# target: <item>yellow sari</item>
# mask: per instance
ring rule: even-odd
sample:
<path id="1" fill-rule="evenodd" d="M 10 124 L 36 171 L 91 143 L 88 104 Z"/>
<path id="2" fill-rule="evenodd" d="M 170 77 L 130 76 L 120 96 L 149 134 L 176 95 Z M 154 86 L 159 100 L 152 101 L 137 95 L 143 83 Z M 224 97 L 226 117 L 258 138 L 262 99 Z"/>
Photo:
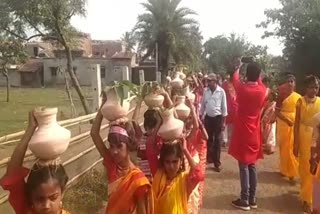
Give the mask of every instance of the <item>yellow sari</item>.
<path id="1" fill-rule="evenodd" d="M 110 197 L 108 203 L 107 209 L 106 210 L 106 214 L 132 214 L 136 213 L 136 208 L 135 193 L 137 189 L 143 186 L 150 186 L 150 193 L 146 206 L 147 214 L 153 214 L 153 204 L 151 186 L 148 180 L 139 168 L 133 168 L 127 175 L 120 178 L 109 185 L 110 191 L 109 189 Z"/>
<path id="2" fill-rule="evenodd" d="M 277 141 L 279 145 L 280 151 L 280 171 L 284 176 L 289 177 L 293 177 L 297 176 L 298 172 L 297 173 L 298 167 L 298 162 L 293 153 L 294 133 L 294 127 L 288 126 L 286 122 L 277 117 Z M 301 96 L 294 92 L 282 102 L 282 106 L 280 112 L 287 118 L 294 123 L 295 119 L 296 111 L 296 104 L 298 100 L 299 100 Z"/>
<path id="3" fill-rule="evenodd" d="M 187 179 L 188 173 L 184 172 L 180 173 L 177 177 L 172 180 L 171 182 L 167 180 L 165 172 L 162 170 L 158 170 L 154 178 L 152 186 L 154 197 L 154 202 L 155 210 L 154 214 L 166 214 L 170 213 L 175 214 L 187 214 L 188 195 L 187 194 Z"/>
<path id="4" fill-rule="evenodd" d="M 312 103 L 307 103 L 307 100 L 305 98 L 301 98 L 296 105 L 301 108 L 300 109 L 299 133 L 299 173 L 301 181 L 301 186 L 300 195 L 301 199 L 309 204 L 313 203 L 312 202 L 313 177 L 310 171 L 310 165 L 309 161 L 311 157 L 311 149 L 313 133 L 313 119 L 314 115 L 320 112 L 320 98 L 316 98 L 316 100 Z"/>

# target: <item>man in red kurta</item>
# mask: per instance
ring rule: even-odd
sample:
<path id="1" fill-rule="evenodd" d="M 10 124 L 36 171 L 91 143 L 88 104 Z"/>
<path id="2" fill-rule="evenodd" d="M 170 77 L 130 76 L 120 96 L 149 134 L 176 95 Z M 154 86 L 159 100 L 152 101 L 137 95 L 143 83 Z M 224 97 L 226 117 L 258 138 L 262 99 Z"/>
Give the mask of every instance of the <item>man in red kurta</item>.
<path id="1" fill-rule="evenodd" d="M 246 82 L 240 82 L 239 70 L 234 73 L 234 84 L 237 95 L 238 108 L 234 122 L 234 128 L 230 146 L 229 149 L 229 154 L 233 156 L 238 162 L 240 171 L 241 193 L 241 198 L 232 202 L 232 205 L 243 210 L 248 210 L 257 208 L 256 197 L 257 175 L 255 165 L 258 159 L 263 158 L 262 147 L 260 136 L 260 118 L 266 94 L 266 88 L 261 81 L 260 77 L 261 69 L 257 63 L 251 63 L 247 65 Z"/>

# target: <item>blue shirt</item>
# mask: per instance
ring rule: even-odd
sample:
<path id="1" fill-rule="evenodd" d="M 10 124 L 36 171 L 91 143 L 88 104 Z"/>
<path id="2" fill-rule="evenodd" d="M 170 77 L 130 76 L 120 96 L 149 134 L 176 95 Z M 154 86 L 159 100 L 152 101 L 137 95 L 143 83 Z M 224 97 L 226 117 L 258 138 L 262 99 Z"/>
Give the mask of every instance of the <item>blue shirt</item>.
<path id="1" fill-rule="evenodd" d="M 216 90 L 212 92 L 212 90 L 208 87 L 204 92 L 200 111 L 200 115 L 204 116 L 204 114 L 205 114 L 210 117 L 222 116 L 225 117 L 228 115 L 227 111 L 227 107 L 226 94 L 224 90 L 224 89 L 219 86 L 217 86 Z"/>

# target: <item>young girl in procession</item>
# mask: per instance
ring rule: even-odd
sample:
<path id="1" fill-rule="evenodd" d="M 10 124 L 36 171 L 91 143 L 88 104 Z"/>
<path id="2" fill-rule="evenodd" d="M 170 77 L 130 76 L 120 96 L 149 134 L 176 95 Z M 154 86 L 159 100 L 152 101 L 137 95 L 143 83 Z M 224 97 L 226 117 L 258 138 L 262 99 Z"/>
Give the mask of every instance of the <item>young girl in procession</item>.
<path id="1" fill-rule="evenodd" d="M 23 162 L 28 146 L 30 140 L 37 127 L 37 123 L 32 111 L 29 115 L 29 124 L 20 144 L 18 144 L 14 151 L 8 164 L 6 173 L 0 181 L 0 184 L 4 190 L 9 191 L 9 201 L 16 214 L 68 214 L 68 212 L 62 209 L 62 197 L 68 181 L 68 177 L 64 168 L 61 164 L 57 164 L 52 161 L 52 163 L 36 162 L 30 170 L 23 167 Z M 26 177 L 27 181 L 25 182 Z"/>
<path id="2" fill-rule="evenodd" d="M 305 85 L 305 93 L 304 97 L 300 98 L 297 103 L 296 112 L 295 124 L 294 131 L 294 154 L 299 160 L 299 171 L 301 183 L 300 196 L 303 203 L 304 212 L 311 213 L 312 195 L 312 189 L 313 177 L 310 171 L 310 165 L 309 161 L 311 157 L 311 150 L 313 131 L 313 118 L 320 110 L 320 99 L 317 95 L 319 91 L 319 79 L 312 75 L 306 78 L 304 83 Z"/>
<path id="3" fill-rule="evenodd" d="M 93 141 L 97 148 L 100 154 L 104 159 L 104 165 L 106 168 L 108 179 L 108 193 L 109 197 L 108 201 L 108 205 L 106 209 L 106 214 L 115 214 L 122 213 L 131 214 L 135 213 L 140 214 L 152 214 L 153 212 L 152 190 L 149 181 L 142 171 L 135 166 L 130 159 L 129 153 L 130 149 L 135 149 L 134 134 L 130 135 L 131 131 L 128 128 L 128 124 L 113 125 L 109 128 L 108 141 L 110 146 L 107 149 L 100 135 L 100 128 L 103 117 L 100 109 L 92 126 L 91 134 Z"/>
<path id="4" fill-rule="evenodd" d="M 194 107 L 188 98 L 186 100 L 186 105 L 191 109 L 191 113 L 189 117 L 185 123 L 185 134 L 187 142 L 187 147 L 189 152 L 195 163 L 201 167 L 202 172 L 205 172 L 206 164 L 206 149 L 208 137 L 207 133 L 198 116 Z M 201 181 L 195 188 L 191 194 L 189 198 L 188 205 L 188 214 L 198 214 L 202 205 L 204 185 L 204 181 Z M 185 169 L 187 172 L 190 171 L 190 166 L 188 162 L 189 161 L 185 161 Z"/>
<path id="5" fill-rule="evenodd" d="M 188 213 L 188 199 L 190 195 L 194 189 L 204 178 L 204 174 L 201 169 L 200 165 L 197 165 L 192 158 L 188 150 L 186 140 L 182 138 L 169 143 L 164 143 L 161 149 L 160 154 L 160 166 L 154 178 L 152 186 L 154 195 L 155 214 L 168 214 L 166 213 L 184 214 Z M 185 171 L 183 162 L 184 156 L 185 156 L 190 166 L 190 171 Z"/>
<path id="6" fill-rule="evenodd" d="M 145 132 L 143 133 L 137 120 L 140 113 L 141 106 L 142 100 L 138 102 L 133 115 L 133 123 L 136 133 L 137 149 L 137 153 L 138 165 L 141 170 L 148 178 L 151 183 L 158 167 L 158 157 L 162 143 L 161 138 L 157 134 L 158 131 L 162 122 L 160 115 L 158 110 L 152 109 L 148 109 L 144 114 L 144 122 L 143 124 Z M 161 93 L 164 97 L 164 106 L 169 108 L 173 106 L 172 102 L 168 93 L 166 91 Z"/>

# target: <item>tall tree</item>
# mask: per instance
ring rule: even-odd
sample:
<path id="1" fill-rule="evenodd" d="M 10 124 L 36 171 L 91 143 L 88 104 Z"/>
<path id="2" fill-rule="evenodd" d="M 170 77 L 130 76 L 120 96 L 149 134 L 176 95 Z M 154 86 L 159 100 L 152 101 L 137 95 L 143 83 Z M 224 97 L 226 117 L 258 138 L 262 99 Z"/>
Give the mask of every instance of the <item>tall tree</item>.
<path id="1" fill-rule="evenodd" d="M 172 49 L 172 57 L 174 61 L 178 64 L 182 64 L 188 66 L 190 71 L 197 71 L 202 70 L 203 66 L 203 58 L 201 57 L 202 51 L 202 40 L 203 38 L 200 31 L 199 26 L 194 25 L 196 26 L 191 26 L 189 31 L 186 34 L 183 40 L 178 40 L 175 44 Z"/>
<path id="2" fill-rule="evenodd" d="M 34 38 L 40 37 L 46 40 L 50 40 L 55 42 L 59 45 L 63 47 L 67 58 L 67 71 L 74 86 L 78 94 L 86 114 L 90 113 L 87 101 L 83 94 L 78 80 L 72 68 L 72 62 L 73 58 L 72 53 L 72 44 L 74 44 L 81 35 L 71 24 L 70 21 L 73 16 L 84 16 L 86 11 L 85 8 L 86 4 L 86 0 L 56 0 L 52 1 L 46 0 L 30 0 L 26 1 L 16 0 L 1 0 L 0 5 L 0 30 L 13 37 L 26 41 L 28 41 Z"/>
<path id="3" fill-rule="evenodd" d="M 204 51 L 203 53 L 207 60 L 210 69 L 215 72 L 224 72 L 222 71 L 230 72 L 234 72 L 235 65 L 239 58 L 245 55 L 249 49 L 250 45 L 246 40 L 244 36 L 240 36 L 235 34 L 232 34 L 228 37 L 221 35 L 214 38 L 210 38 L 204 45 Z"/>
<path id="4" fill-rule="evenodd" d="M 26 61 L 27 56 L 24 50 L 25 50 L 22 41 L 15 39 L 2 37 L 1 39 L 0 37 L 0 70 L 3 76 L 5 77 L 6 81 L 6 89 L 7 87 L 6 96 L 6 101 L 9 102 L 10 100 L 10 73 L 9 75 L 10 70 L 10 66 L 18 65 Z"/>
<path id="5" fill-rule="evenodd" d="M 301 77 L 308 73 L 320 74 L 320 19 L 320 1 L 316 0 L 280 0 L 282 7 L 275 9 L 269 9 L 265 11 L 266 19 L 267 20 L 256 26 L 266 29 L 264 37 L 268 37 L 272 36 L 280 38 L 284 41 L 285 48 L 283 51 L 284 58 L 288 60 L 290 69 L 296 73 L 298 77 Z"/>
<path id="6" fill-rule="evenodd" d="M 190 32 L 191 28 L 198 25 L 197 21 L 189 16 L 197 14 L 194 11 L 185 7 L 179 7 L 181 0 L 147 0 L 147 2 L 141 4 L 145 9 L 145 13 L 138 16 L 138 21 L 135 27 L 135 31 L 139 42 L 140 49 L 146 50 L 147 52 L 142 59 L 143 60 L 150 56 L 156 50 L 156 44 L 158 45 L 159 67 L 162 74 L 162 80 L 165 81 L 165 78 L 168 73 L 169 63 L 172 56 L 172 50 L 175 45 L 179 43 L 180 40 L 184 40 L 185 36 Z"/>
<path id="7" fill-rule="evenodd" d="M 126 48 L 125 52 L 132 52 L 134 49 L 135 44 L 136 46 L 136 39 L 133 32 L 126 32 L 122 35 L 121 40 L 121 41 L 125 43 L 125 50 Z"/>

